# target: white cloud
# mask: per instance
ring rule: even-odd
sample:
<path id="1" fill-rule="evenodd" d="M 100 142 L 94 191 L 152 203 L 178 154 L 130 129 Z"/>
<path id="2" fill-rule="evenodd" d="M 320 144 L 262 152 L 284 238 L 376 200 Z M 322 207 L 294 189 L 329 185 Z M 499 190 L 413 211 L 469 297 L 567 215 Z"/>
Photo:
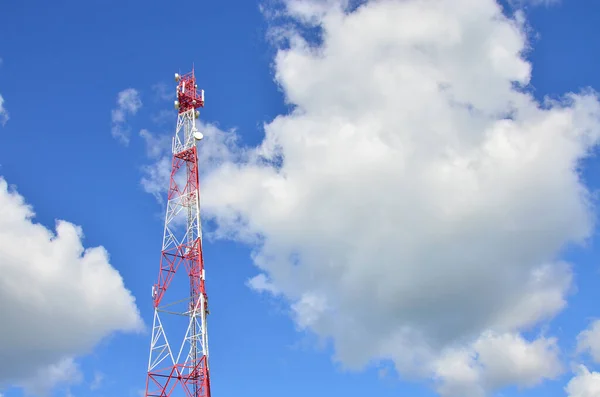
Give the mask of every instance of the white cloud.
<path id="1" fill-rule="evenodd" d="M 173 111 L 167 109 L 163 109 L 151 116 L 152 121 L 156 124 L 161 125 L 165 125 L 172 124 L 175 122 L 176 118 Z"/>
<path id="2" fill-rule="evenodd" d="M 145 129 L 140 131 L 140 136 L 145 140 L 147 156 L 156 162 L 142 168 L 144 175 L 141 181 L 141 185 L 146 192 L 154 195 L 158 202 L 163 203 L 163 199 L 161 195 L 168 189 L 171 172 L 171 164 L 172 160 L 170 154 L 171 139 L 168 135 L 158 136 Z"/>
<path id="3" fill-rule="evenodd" d="M 600 395 L 600 373 L 596 372 L 590 372 L 588 368 L 582 364 L 578 364 L 575 368 L 575 376 L 570 380 L 565 389 L 569 397 L 594 397 Z M 600 363 L 600 320 L 595 320 L 590 324 L 588 328 L 581 332 L 577 337 L 577 344 L 576 353 L 581 354 L 589 354 L 594 363 Z"/>
<path id="4" fill-rule="evenodd" d="M 118 93 L 117 98 L 117 108 L 112 110 L 112 130 L 111 130 L 113 137 L 117 139 L 126 146 L 129 142 L 129 132 L 126 126 L 126 121 L 127 115 L 135 115 L 142 106 L 142 102 L 138 91 L 132 88 L 128 88 Z"/>
<path id="5" fill-rule="evenodd" d="M 590 354 L 593 359 L 595 363 L 600 363 L 600 320 L 595 320 L 588 328 L 580 333 L 577 338 L 577 351 L 580 353 L 586 352 Z"/>
<path id="6" fill-rule="evenodd" d="M 438 390 L 442 395 L 461 397 L 467 396 L 471 397 L 484 396 L 487 390 L 493 390 L 515 384 L 521 387 L 531 387 L 536 385 L 543 379 L 553 379 L 562 373 L 563 368 L 558 357 L 558 348 L 556 339 L 541 337 L 532 342 L 525 340 L 522 336 L 514 334 L 504 334 L 500 335 L 487 332 L 468 348 L 452 349 L 443 353 L 434 365 L 436 377 L 441 380 Z"/>
<path id="7" fill-rule="evenodd" d="M 265 274 L 259 274 L 248 280 L 247 285 L 252 289 L 258 292 L 267 292 L 273 295 L 278 295 L 279 293 L 278 289 L 274 286 L 272 282 L 270 282 Z"/>
<path id="8" fill-rule="evenodd" d="M 20 383 L 20 386 L 23 387 L 27 394 L 35 396 L 44 396 L 51 390 L 59 386 L 64 386 L 75 385 L 81 383 L 83 376 L 77 363 L 71 357 L 67 357 L 51 365 L 38 369 L 33 376 L 29 375 L 27 379 Z"/>
<path id="9" fill-rule="evenodd" d="M 525 339 L 522 335 L 563 310 L 572 284 L 572 266 L 556 257 L 567 244 L 585 242 L 594 227 L 589 194 L 577 170 L 600 136 L 600 105 L 595 93 L 567 94 L 563 100 L 540 103 L 520 88 L 529 85 L 532 66 L 522 54 L 529 50 L 522 13 L 510 20 L 494 0 L 370 1 L 347 14 L 345 1 L 289 0 L 288 16 L 322 29 L 323 46 L 309 43 L 289 25 L 276 31 L 278 42 L 290 46 L 279 50 L 275 60 L 275 76 L 294 111 L 265 125 L 265 139 L 259 147 L 240 152 L 233 141 L 216 145 L 221 160 L 202 176 L 204 214 L 217 222 L 217 235 L 255 244 L 253 259 L 262 274 L 248 282 L 259 291 L 272 291 L 288 300 L 296 324 L 334 342 L 336 358 L 349 368 L 359 369 L 373 361 L 391 360 L 403 375 L 435 379 L 444 396 L 490 393 L 507 385 L 533 387 L 544 379 L 553 379 L 562 371 L 554 338 Z"/>
<path id="10" fill-rule="evenodd" d="M 4 106 L 4 99 L 1 94 L 0 97 L 0 124 L 5 125 L 9 119 L 9 114 L 8 112 Z"/>
<path id="11" fill-rule="evenodd" d="M 152 159 L 156 159 L 161 157 L 170 153 L 171 139 L 170 135 L 157 135 L 153 133 L 146 129 L 142 129 L 139 134 L 143 139 L 145 143 L 147 156 Z"/>
<path id="12" fill-rule="evenodd" d="M 116 331 L 130 332 L 143 330 L 143 325 L 134 298 L 124 286 L 122 276 L 110 265 L 108 254 L 103 247 L 85 248 L 81 240 L 83 236 L 81 228 L 61 219 L 56 224 L 56 234 L 39 224 L 33 222 L 34 213 L 32 209 L 18 193 L 9 188 L 6 181 L 0 177 L 0 271 L 3 275 L 0 279 L 0 310 L 3 314 L 0 336 L 0 384 L 18 384 L 39 395 L 44 390 L 58 384 L 77 379 L 79 375 L 73 357 L 87 353 L 103 338 Z"/>
<path id="13" fill-rule="evenodd" d="M 4 105 L 5 100 L 4 99 L 1 94 L 0 96 L 0 123 L 2 126 L 6 125 L 6 124 L 9 119 L 9 114 L 7 110 Z M 0 67 L 3 63 L 3 60 L 4 59 L 0 58 Z"/>
<path id="14" fill-rule="evenodd" d="M 596 372 L 590 372 L 583 364 L 578 367 L 577 375 L 569 381 L 565 389 L 569 397 L 596 397 L 600 395 L 600 373 Z"/>
<path id="15" fill-rule="evenodd" d="M 176 91 L 174 87 L 171 87 L 166 84 L 161 82 L 153 85 L 152 88 L 155 98 L 162 101 L 175 100 L 177 96 L 176 95 Z"/>

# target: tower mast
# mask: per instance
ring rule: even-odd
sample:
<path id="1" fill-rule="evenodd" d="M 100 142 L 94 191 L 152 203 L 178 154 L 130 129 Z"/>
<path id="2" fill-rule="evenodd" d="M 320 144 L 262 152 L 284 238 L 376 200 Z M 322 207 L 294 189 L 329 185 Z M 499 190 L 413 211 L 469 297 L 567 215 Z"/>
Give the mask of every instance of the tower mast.
<path id="1" fill-rule="evenodd" d="M 194 69 L 185 75 L 174 74 L 177 85 L 177 99 L 174 106 L 178 111 L 176 130 L 172 140 L 172 166 L 167 201 L 161 260 L 158 281 L 152 288 L 154 315 L 145 397 L 165 397 L 176 395 L 191 397 L 210 397 L 209 358 L 207 327 L 208 302 L 205 287 L 205 274 L 202 247 L 198 161 L 196 142 L 203 137 L 196 127 L 200 107 L 204 107 L 204 91 L 197 88 Z"/>

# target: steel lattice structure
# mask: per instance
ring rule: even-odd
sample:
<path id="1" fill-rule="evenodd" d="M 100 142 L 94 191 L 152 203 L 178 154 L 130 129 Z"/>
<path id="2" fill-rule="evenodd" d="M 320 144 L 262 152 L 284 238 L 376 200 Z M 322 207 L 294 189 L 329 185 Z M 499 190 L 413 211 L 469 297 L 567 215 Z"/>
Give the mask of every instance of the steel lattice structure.
<path id="1" fill-rule="evenodd" d="M 154 316 L 145 395 L 149 397 L 165 397 L 175 395 L 191 397 L 210 397 L 209 362 L 207 327 L 208 303 L 205 287 L 205 273 L 203 260 L 198 163 L 196 141 L 202 139 L 202 134 L 196 129 L 196 120 L 199 116 L 198 108 L 204 107 L 204 90 L 198 91 L 193 71 L 182 76 L 175 74 L 177 85 L 177 99 L 174 104 L 178 112 L 176 131 L 172 141 L 172 166 L 167 201 L 161 260 L 158 281 L 152 289 Z M 184 285 L 178 286 L 176 281 L 185 281 Z M 177 341 L 178 345 L 171 344 L 169 340 Z"/>

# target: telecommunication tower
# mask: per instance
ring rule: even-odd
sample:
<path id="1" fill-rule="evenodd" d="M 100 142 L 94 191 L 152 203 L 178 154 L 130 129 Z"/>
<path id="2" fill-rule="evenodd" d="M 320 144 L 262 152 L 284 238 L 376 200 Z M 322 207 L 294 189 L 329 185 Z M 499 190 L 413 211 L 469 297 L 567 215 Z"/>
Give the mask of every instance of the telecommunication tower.
<path id="1" fill-rule="evenodd" d="M 199 108 L 204 106 L 204 91 L 197 88 L 194 70 L 184 75 L 175 74 L 177 97 L 175 107 L 178 111 L 176 130 L 172 142 L 172 166 L 167 201 L 161 260 L 158 281 L 152 288 L 154 314 L 145 397 L 165 397 L 175 395 L 190 397 L 210 397 L 209 356 L 207 330 L 208 301 L 205 286 L 205 275 L 202 245 L 198 160 L 196 143 L 203 137 L 196 127 L 196 120 L 199 116 Z"/>

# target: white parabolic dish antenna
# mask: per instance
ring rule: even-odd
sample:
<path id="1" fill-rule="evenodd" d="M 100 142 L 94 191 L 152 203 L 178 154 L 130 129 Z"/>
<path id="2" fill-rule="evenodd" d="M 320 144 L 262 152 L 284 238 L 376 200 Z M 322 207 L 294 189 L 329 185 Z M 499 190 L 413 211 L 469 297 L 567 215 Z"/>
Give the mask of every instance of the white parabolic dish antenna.
<path id="1" fill-rule="evenodd" d="M 198 141 L 202 139 L 203 139 L 203 135 L 200 131 L 196 130 L 197 131 L 194 131 L 193 135 L 194 139 L 198 140 Z"/>

